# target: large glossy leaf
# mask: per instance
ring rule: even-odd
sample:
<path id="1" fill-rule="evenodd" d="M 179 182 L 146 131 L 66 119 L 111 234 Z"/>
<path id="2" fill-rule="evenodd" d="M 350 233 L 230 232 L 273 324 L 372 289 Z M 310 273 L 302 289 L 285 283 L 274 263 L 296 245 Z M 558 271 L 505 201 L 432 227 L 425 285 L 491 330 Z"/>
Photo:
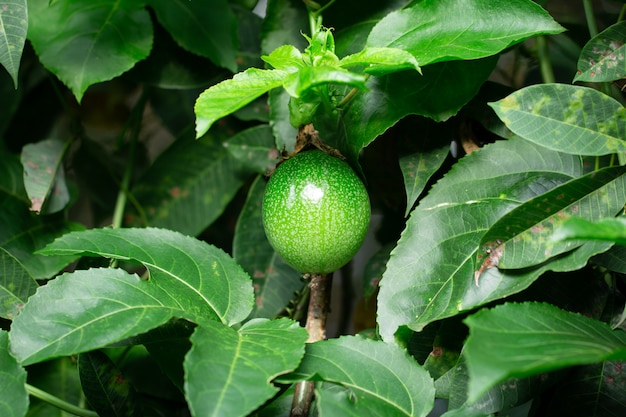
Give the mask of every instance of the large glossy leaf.
<path id="1" fill-rule="evenodd" d="M 158 280 L 143 280 L 120 269 L 90 269 L 62 275 L 41 288 L 39 292 L 32 296 L 13 323 L 10 334 L 12 351 L 22 364 L 27 365 L 58 357 L 80 353 L 103 347 L 128 337 L 145 332 L 164 323 L 175 315 L 185 316 L 185 307 L 174 298 L 182 292 L 164 290 L 158 286 Z M 194 307 L 207 314 L 207 317 L 215 317 L 215 313 L 205 304 Z M 188 308 L 192 316 L 194 311 Z"/>
<path id="2" fill-rule="evenodd" d="M 572 217 L 581 217 L 590 220 L 598 220 L 605 217 L 613 217 L 622 209 L 626 200 L 626 167 L 613 167 L 594 172 L 568 182 L 528 201 L 499 219 L 481 239 L 482 247 L 490 247 L 491 254 L 484 253 L 479 254 L 479 264 L 486 257 L 491 266 L 507 269 L 525 268 L 539 264 L 551 258 L 583 244 L 573 241 L 558 242 L 550 239 L 555 229 L 566 220 Z"/>
<path id="3" fill-rule="evenodd" d="M 199 137 L 205 134 L 214 123 L 221 118 L 241 108 L 274 88 L 281 86 L 285 77 L 286 73 L 280 70 L 263 70 L 255 68 L 251 68 L 237 74 L 232 78 L 215 85 L 204 91 L 198 98 L 195 105 L 196 123 L 196 136 Z"/>
<path id="4" fill-rule="evenodd" d="M 69 143 L 53 139 L 49 139 L 33 144 L 26 144 L 22 150 L 21 159 L 24 170 L 24 185 L 31 201 L 31 210 L 37 213 L 43 212 L 47 214 L 62 210 L 68 203 L 70 199 L 69 193 L 65 179 L 64 169 L 62 164 L 65 151 Z"/>
<path id="5" fill-rule="evenodd" d="M 233 255 L 235 259 L 248 273 L 252 277 L 255 293 L 255 306 L 250 317 L 260 317 L 273 318 L 286 306 L 296 291 L 301 289 L 303 285 L 301 274 L 285 263 L 276 253 L 267 240 L 262 222 L 261 208 L 266 182 L 263 177 L 258 177 L 252 185 L 245 203 L 237 222 L 233 244 Z"/>
<path id="6" fill-rule="evenodd" d="M 136 211 L 125 219 L 132 225 L 148 225 L 170 229 L 194 236 L 199 234 L 219 216 L 244 182 L 249 171 L 225 148 L 225 129 L 196 141 L 191 138 L 182 138 L 161 154 L 151 167 L 133 187 L 132 194 L 140 206 L 140 210 Z"/>
<path id="7" fill-rule="evenodd" d="M 359 151 L 405 116 L 412 114 L 423 115 L 438 121 L 445 120 L 452 116 L 476 94 L 495 66 L 496 60 L 491 57 L 483 60 L 446 62 L 423 68 L 423 76 L 415 71 L 405 71 L 380 77 L 371 77 L 367 84 L 369 91 L 360 92 L 349 101 L 338 118 L 325 115 L 318 117 L 315 124 L 325 141 L 339 148 L 346 157 L 355 164 Z M 419 131 L 415 139 L 419 140 Z"/>
<path id="8" fill-rule="evenodd" d="M 28 210 L 30 203 L 24 188 L 22 167 L 18 158 L 12 155 L 3 154 L 0 166 L 0 246 L 20 263 L 23 268 L 35 279 L 49 279 L 76 258 L 72 256 L 46 257 L 32 253 L 36 250 L 40 249 L 55 238 L 72 230 L 81 230 L 84 226 L 68 222 L 62 217 L 57 215 L 45 216 L 38 216 Z M 13 277 L 7 277 L 11 282 L 6 284 L 18 288 L 24 285 L 19 282 L 20 274 Z"/>
<path id="9" fill-rule="evenodd" d="M 109 229 L 105 228 L 67 234 L 56 240 L 40 252 L 46 255 L 65 254 L 80 254 L 101 256 L 113 259 L 130 260 L 142 263 L 150 272 L 149 281 L 176 301 L 176 305 L 183 310 L 194 314 L 194 321 L 204 321 L 204 319 L 214 319 L 230 325 L 240 322 L 249 315 L 252 305 L 252 289 L 250 278 L 234 260 L 220 249 L 198 240 L 169 230 L 152 228 L 140 229 Z"/>
<path id="10" fill-rule="evenodd" d="M 579 58 L 577 66 L 578 71 L 573 81 L 581 81 L 598 82 L 613 81 L 626 77 L 626 60 L 624 56 L 626 52 L 626 46 L 623 41 L 626 37 L 626 21 L 622 21 L 613 25 L 594 37 L 584 46 Z"/>
<path id="11" fill-rule="evenodd" d="M 29 406 L 29 398 L 25 387 L 26 381 L 26 372 L 24 368 L 20 366 L 15 358 L 11 354 L 9 350 L 9 339 L 8 334 L 5 330 L 0 330 L 0 415 L 7 417 L 21 417 L 25 416 Z"/>
<path id="12" fill-rule="evenodd" d="M 359 336 L 344 337 L 308 344 L 305 356 L 299 368 L 289 376 L 290 380 L 306 379 L 329 382 L 345 388 L 345 390 L 328 390 L 316 389 L 317 405 L 321 415 L 364 416 L 426 416 L 433 407 L 435 390 L 431 377 L 406 351 L 395 345 L 363 338 Z"/>
<path id="13" fill-rule="evenodd" d="M 111 359 L 106 354 L 99 350 L 83 353 L 78 356 L 78 366 L 81 385 L 89 404 L 99 415 L 117 417 L 133 417 L 142 415 L 137 393 L 134 388 Z"/>
<path id="14" fill-rule="evenodd" d="M 150 17 L 142 2 L 131 0 L 103 0 L 96 3 L 87 1 L 64 1 L 32 0 L 28 2 L 29 10 L 29 25 L 28 38 L 32 43 L 42 64 L 67 85 L 79 101 L 88 87 L 93 84 L 111 79 L 127 71 L 139 61 L 147 57 L 151 49 L 153 33 Z"/>
<path id="15" fill-rule="evenodd" d="M 191 338 L 193 346 L 185 359 L 184 365 L 186 377 L 185 392 L 192 414 L 196 416 L 246 416 L 278 392 L 278 388 L 272 384 L 272 380 L 278 376 L 294 370 L 304 354 L 304 346 L 308 335 L 306 330 L 293 321 L 286 319 L 271 321 L 259 319 L 248 322 L 237 331 L 217 323 L 206 323 L 198 327 Z"/>
<path id="16" fill-rule="evenodd" d="M 18 86 L 18 72 L 28 29 L 28 19 L 27 0 L 10 0 L 4 2 L 0 7 L 0 64 L 5 68 L 12 78 L 15 88 Z"/>
<path id="17" fill-rule="evenodd" d="M 28 272 L 20 262 L 3 248 L 0 248 L 0 271 L 3 271 L 0 275 L 0 317 L 11 320 L 17 316 L 19 310 L 26 302 L 29 297 L 34 294 L 38 286 L 37 282 L 32 278 Z"/>
<path id="18" fill-rule="evenodd" d="M 400 48 L 412 53 L 421 66 L 447 60 L 467 60 L 481 58 L 493 55 L 513 45 L 536 35 L 561 33 L 564 29 L 552 19 L 548 13 L 535 3 L 528 0 L 499 1 L 487 0 L 425 0 L 414 2 L 411 6 L 389 14 L 373 28 L 368 38 L 368 46 Z"/>
<path id="19" fill-rule="evenodd" d="M 524 88 L 491 105 L 503 122 L 516 134 L 528 140 L 557 151 L 586 155 L 603 155 L 626 151 L 626 109 L 617 101 L 594 89 L 564 84 L 540 84 Z"/>
<path id="20" fill-rule="evenodd" d="M 494 385 L 508 378 L 527 376 L 571 366 L 598 362 L 608 359 L 626 360 L 626 332 L 614 331 L 606 324 L 575 313 L 566 312 L 548 304 L 538 303 L 525 303 L 523 304 L 505 304 L 490 310 L 483 310 L 469 317 L 465 321 L 470 329 L 470 335 L 464 348 L 470 376 L 469 395 L 470 401 L 474 400 Z"/>
<path id="21" fill-rule="evenodd" d="M 237 68 L 235 60 L 235 52 L 237 48 L 237 24 L 236 17 L 226 0 L 212 0 L 211 2 L 179 0 L 148 0 L 149 5 L 153 7 L 158 20 L 181 46 L 190 51 L 210 59 L 217 65 L 235 72 Z"/>
<path id="22" fill-rule="evenodd" d="M 540 275 L 540 270 L 526 271 L 519 275 L 505 275 L 494 268 L 481 277 L 480 288 L 474 284 L 474 261 L 482 235 L 502 216 L 522 203 L 582 174 L 582 163 L 579 157 L 550 151 L 516 138 L 488 145 L 461 159 L 447 175 L 434 186 L 413 212 L 389 261 L 381 283 L 379 298 L 378 322 L 381 335 L 389 341 L 399 326 L 406 325 L 419 331 L 429 322 L 453 315 L 492 300 L 512 294 L 526 287 Z"/>

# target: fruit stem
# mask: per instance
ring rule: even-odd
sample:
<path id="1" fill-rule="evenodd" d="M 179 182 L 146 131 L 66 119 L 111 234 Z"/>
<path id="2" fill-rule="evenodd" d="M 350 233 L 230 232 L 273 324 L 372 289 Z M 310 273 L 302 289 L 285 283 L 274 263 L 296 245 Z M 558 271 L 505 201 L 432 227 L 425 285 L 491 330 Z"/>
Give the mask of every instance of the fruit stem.
<path id="1" fill-rule="evenodd" d="M 307 341 L 309 343 L 320 341 L 326 339 L 326 321 L 330 308 L 330 301 L 332 278 L 332 274 L 311 274 L 309 285 L 310 295 L 306 322 L 305 327 L 309 334 Z M 301 381 L 296 384 L 292 404 L 290 417 L 308 417 L 310 406 L 313 398 L 315 385 L 313 381 Z"/>

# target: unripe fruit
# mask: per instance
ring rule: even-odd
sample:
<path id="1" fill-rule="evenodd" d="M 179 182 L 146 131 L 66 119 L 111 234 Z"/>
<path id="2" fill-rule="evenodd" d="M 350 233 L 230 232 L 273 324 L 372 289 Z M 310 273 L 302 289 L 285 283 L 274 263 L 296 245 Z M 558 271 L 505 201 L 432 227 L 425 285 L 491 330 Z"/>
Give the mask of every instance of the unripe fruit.
<path id="1" fill-rule="evenodd" d="M 290 265 L 302 273 L 314 273 L 323 274 L 333 272 L 347 263 L 356 253 L 362 244 L 368 228 L 370 217 L 370 206 L 368 194 L 362 182 L 348 164 L 319 150 L 312 150 L 297 154 L 279 165 L 272 175 L 267 185 L 262 206 L 263 223 L 268 240 L 277 253 Z"/>

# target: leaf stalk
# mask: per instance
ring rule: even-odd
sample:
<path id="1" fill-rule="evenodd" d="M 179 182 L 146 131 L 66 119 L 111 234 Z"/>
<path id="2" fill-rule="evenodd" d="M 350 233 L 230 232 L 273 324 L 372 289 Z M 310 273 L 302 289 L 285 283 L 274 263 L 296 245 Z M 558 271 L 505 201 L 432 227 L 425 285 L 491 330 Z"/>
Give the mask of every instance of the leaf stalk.
<path id="1" fill-rule="evenodd" d="M 99 417 L 96 412 L 79 407 L 69 403 L 49 393 L 29 384 L 25 384 L 26 390 L 30 395 L 43 401 L 64 411 L 80 417 Z"/>

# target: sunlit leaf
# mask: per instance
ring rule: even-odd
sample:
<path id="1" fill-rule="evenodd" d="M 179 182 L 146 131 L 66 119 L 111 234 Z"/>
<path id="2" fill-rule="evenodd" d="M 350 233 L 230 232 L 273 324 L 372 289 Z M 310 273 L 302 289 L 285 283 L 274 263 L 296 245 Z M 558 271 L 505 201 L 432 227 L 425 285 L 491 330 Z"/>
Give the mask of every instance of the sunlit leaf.
<path id="1" fill-rule="evenodd" d="M 328 390 L 316 389 L 318 405 L 321 414 L 355 416 L 426 416 L 433 407 L 435 390 L 431 377 L 407 352 L 396 345 L 368 339 L 358 336 L 345 337 L 318 342 L 307 345 L 305 357 L 297 370 L 288 376 L 289 380 L 305 379 L 328 382 L 341 386 L 346 390 Z"/>
<path id="2" fill-rule="evenodd" d="M 324 66 L 315 66 L 313 67 L 307 66 L 296 72 L 287 74 L 284 79 L 284 87 L 291 96 L 298 98 L 306 95 L 312 89 L 317 86 L 325 84 L 343 84 L 364 90 L 366 89 L 365 83 L 366 79 L 363 75 L 351 72 L 338 67 Z"/>
<path id="3" fill-rule="evenodd" d="M 624 39 L 626 39 L 626 21 L 621 21 L 611 26 L 591 39 L 583 48 L 580 55 L 577 67 L 578 71 L 573 81 L 581 81 L 598 82 L 613 81 L 626 77 L 626 47 Z"/>
<path id="4" fill-rule="evenodd" d="M 626 220 L 624 217 L 612 218 L 605 218 L 595 221 L 591 221 L 587 219 L 579 217 L 573 217 L 568 219 L 558 228 L 554 232 L 550 241 L 575 240 L 601 240 L 614 242 L 619 245 L 626 245 Z"/>
<path id="5" fill-rule="evenodd" d="M 561 310 L 549 304 L 535 303 L 501 305 L 489 310 L 482 310 L 464 320 L 470 329 L 470 335 L 465 346 L 465 353 L 470 374 L 469 397 L 471 402 L 496 384 L 512 377 L 523 377 L 575 365 L 579 365 L 602 361 L 608 359 L 626 360 L 626 332 L 614 331 L 606 324 L 581 315 Z"/>
<path id="6" fill-rule="evenodd" d="M 31 210 L 37 213 L 43 212 L 47 214 L 62 210 L 68 203 L 70 199 L 69 193 L 65 179 L 64 169 L 62 164 L 64 155 L 68 144 L 59 140 L 49 139 L 33 144 L 28 144 L 23 147 L 21 159 L 24 170 L 24 185 L 31 201 Z"/>
<path id="7" fill-rule="evenodd" d="M 29 8 L 29 21 L 28 38 L 32 43 L 42 64 L 68 86 L 79 102 L 90 85 L 111 79 L 129 70 L 139 61 L 147 57 L 151 49 L 153 33 L 150 15 L 141 2 L 112 0 L 103 0 L 96 3 L 69 1 L 30 0 L 28 4 Z"/>
<path id="8" fill-rule="evenodd" d="M 11 77 L 16 89 L 18 85 L 18 72 L 28 29 L 28 19 L 27 0 L 9 0 L 4 2 L 0 7 L 0 63 L 7 71 Z"/>
<path id="9" fill-rule="evenodd" d="M 463 59 L 469 60 L 491 56 L 513 45 L 536 35 L 561 33 L 564 29 L 552 19 L 548 13 L 532 1 L 524 0 L 507 1 L 503 0 L 425 0 L 414 2 L 411 6 L 389 14 L 374 26 L 368 38 L 368 46 L 401 48 L 413 54 L 421 66 L 441 61 Z"/>
<path id="10" fill-rule="evenodd" d="M 626 109 L 619 102 L 595 89 L 563 84 L 540 84 L 524 88 L 491 105 L 502 121 L 516 134 L 528 140 L 553 150 L 584 155 L 603 155 L 626 151 Z"/>
<path id="11" fill-rule="evenodd" d="M 342 58 L 339 63 L 342 67 L 358 66 L 363 67 L 363 72 L 378 76 L 402 70 L 411 69 L 421 72 L 419 65 L 414 56 L 404 50 L 395 48 L 387 48 L 367 47 L 357 53 Z"/>
<path id="12" fill-rule="evenodd" d="M 9 350 L 9 339 L 8 334 L 5 330 L 0 330 L 0 414 L 4 417 L 22 417 L 26 415 L 29 407 L 29 397 L 25 387 L 26 381 L 26 370 L 18 364 L 17 360 L 12 355 Z"/>
<path id="13" fill-rule="evenodd" d="M 304 353 L 304 345 L 308 336 L 306 330 L 293 321 L 286 319 L 271 321 L 259 319 L 245 323 L 238 331 L 218 323 L 206 323 L 198 327 L 191 338 L 193 347 L 185 359 L 185 392 L 192 414 L 198 416 L 246 416 L 278 392 L 278 388 L 271 383 L 273 379 L 296 368 Z"/>
<path id="14" fill-rule="evenodd" d="M 260 317 L 273 318 L 283 309 L 294 296 L 295 292 L 303 287 L 301 274 L 285 263 L 276 253 L 267 240 L 262 222 L 261 208 L 266 182 L 264 178 L 258 177 L 252 185 L 236 226 L 233 242 L 233 255 L 235 259 L 248 273 L 252 277 L 255 294 L 255 306 L 250 317 Z"/>
<path id="15" fill-rule="evenodd" d="M 216 65 L 227 68 L 233 72 L 237 70 L 235 59 L 235 52 L 237 48 L 237 24 L 236 17 L 229 4 L 226 0 L 214 0 L 210 2 L 179 0 L 148 0 L 149 5 L 152 6 L 159 21 L 182 47 L 201 56 L 211 59 Z"/>
<path id="16" fill-rule="evenodd" d="M 215 85 L 204 91 L 198 98 L 195 105 L 196 123 L 196 136 L 199 137 L 205 134 L 214 123 L 221 118 L 241 108 L 272 89 L 281 86 L 286 73 L 280 70 L 264 70 L 251 68 L 243 72 L 237 74 L 232 78 Z"/>

